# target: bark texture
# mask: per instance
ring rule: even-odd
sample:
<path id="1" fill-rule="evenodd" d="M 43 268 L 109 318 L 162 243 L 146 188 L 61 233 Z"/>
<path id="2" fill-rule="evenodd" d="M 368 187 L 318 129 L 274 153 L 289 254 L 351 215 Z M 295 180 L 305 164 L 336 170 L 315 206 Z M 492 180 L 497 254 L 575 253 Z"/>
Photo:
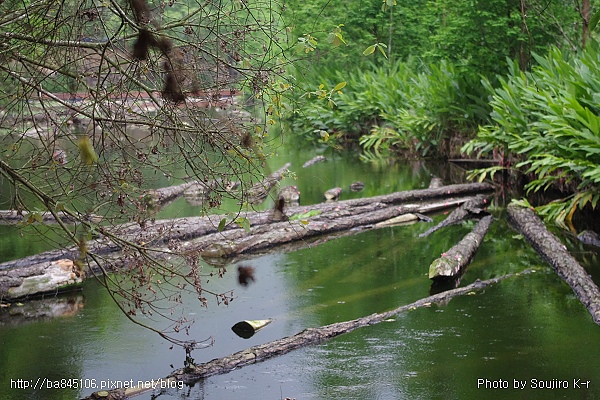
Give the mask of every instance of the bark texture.
<path id="1" fill-rule="evenodd" d="M 489 215 L 481 219 L 471 232 L 464 237 L 463 239 L 440 257 L 432 262 L 429 269 L 429 279 L 445 279 L 453 277 L 464 271 L 472 258 L 481 244 L 487 232 L 493 221 L 493 217 Z"/>
<path id="2" fill-rule="evenodd" d="M 477 195 L 477 196 L 464 203 L 458 208 L 453 211 L 448 217 L 435 226 L 418 236 L 423 237 L 427 237 L 432 233 L 446 226 L 460 223 L 467 219 L 479 216 L 483 213 L 488 203 L 487 197 L 484 195 Z"/>
<path id="3" fill-rule="evenodd" d="M 596 324 L 600 325 L 600 290 L 585 270 L 569 252 L 559 239 L 548 230 L 532 209 L 510 204 L 507 208 L 509 223 L 519 231 L 542 257 L 550 264 L 558 275 L 569 284 L 577 297 L 587 308 Z"/>

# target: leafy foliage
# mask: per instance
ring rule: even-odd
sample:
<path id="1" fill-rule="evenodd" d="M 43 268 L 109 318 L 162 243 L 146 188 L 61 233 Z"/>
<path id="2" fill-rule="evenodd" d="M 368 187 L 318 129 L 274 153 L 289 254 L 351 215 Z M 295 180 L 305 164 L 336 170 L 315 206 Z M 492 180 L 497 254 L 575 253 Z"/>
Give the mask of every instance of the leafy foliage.
<path id="1" fill-rule="evenodd" d="M 490 153 L 495 149 L 504 149 L 505 155 L 512 154 L 518 162 L 515 167 L 524 169 L 532 178 L 525 188 L 530 192 L 544 191 L 550 187 L 574 186 L 576 193 L 561 200 L 543 206 L 539 209 L 544 215 L 560 224 L 569 223 L 575 210 L 580 209 L 589 204 L 595 208 L 599 197 L 600 171 L 600 77 L 597 73 L 600 68 L 599 48 L 597 43 L 591 43 L 584 51 L 574 54 L 552 47 L 546 56 L 534 55 L 538 65 L 530 72 L 520 72 L 516 64 L 512 64 L 508 78 L 500 80 L 500 86 L 494 90 L 489 83 L 485 84 L 492 95 L 492 118 L 495 124 L 482 127 L 476 139 L 463 147 L 466 152 Z"/>
<path id="2" fill-rule="evenodd" d="M 412 60 L 408 62 L 395 62 L 392 66 L 378 67 L 373 65 L 367 70 L 346 74 L 330 70 L 320 76 L 328 76 L 328 85 L 340 80 L 343 76 L 347 77 L 347 87 L 339 94 L 335 103 L 302 102 L 294 121 L 295 129 L 310 132 L 327 131 L 335 137 L 356 138 L 367 152 L 375 152 L 369 156 L 390 156 L 395 150 L 410 156 L 431 156 L 443 153 L 442 144 L 449 134 L 463 133 L 469 135 L 474 132 L 478 124 L 486 120 L 489 111 L 483 93 L 477 92 L 481 87 L 476 76 L 458 73 L 452 65 L 443 62 L 439 65 L 424 65 Z"/>

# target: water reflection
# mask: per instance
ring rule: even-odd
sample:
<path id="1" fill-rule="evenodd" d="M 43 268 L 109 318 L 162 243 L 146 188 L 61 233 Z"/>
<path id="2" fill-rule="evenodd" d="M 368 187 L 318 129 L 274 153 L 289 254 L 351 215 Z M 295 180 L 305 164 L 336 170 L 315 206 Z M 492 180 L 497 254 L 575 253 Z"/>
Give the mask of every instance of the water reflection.
<path id="1" fill-rule="evenodd" d="M 300 350 L 220 376 L 211 377 L 181 391 L 168 390 L 160 394 L 161 399 L 295 398 L 300 399 L 402 399 L 529 398 L 600 397 L 599 385 L 584 391 L 485 390 L 477 387 L 477 379 L 592 379 L 600 375 L 600 366 L 592 349 L 600 345 L 600 334 L 583 306 L 525 242 L 517 237 L 501 220 L 495 222 L 460 284 L 537 266 L 539 272 L 500 283 L 480 294 L 454 299 L 446 305 L 411 311 L 392 320 L 358 330 L 321 345 Z M 192 352 L 196 362 L 204 362 L 299 332 L 306 328 L 347 320 L 398 307 L 429 295 L 431 282 L 427 278 L 428 264 L 469 231 L 469 225 L 450 226 L 424 240 L 417 237 L 430 226 L 419 222 L 413 225 L 384 228 L 332 239 L 327 237 L 304 243 L 305 248 L 281 248 L 280 252 L 245 260 L 243 265 L 253 267 L 256 280 L 245 287 L 238 286 L 237 265 L 227 265 L 223 279 L 211 279 L 207 286 L 216 293 L 235 289 L 233 301 L 228 306 L 212 304 L 203 309 L 191 294 L 185 294 L 183 314 L 196 319 L 188 338 L 200 341 L 212 336 L 215 345 Z M 94 389 L 49 389 L 41 391 L 10 389 L 11 379 L 76 378 L 90 382 L 157 379 L 182 366 L 185 353 L 152 333 L 129 322 L 98 283 L 88 281 L 82 293 L 86 305 L 73 315 L 16 326 L 0 326 L 1 399 L 65 399 L 90 394 Z M 326 189 L 337 186 L 344 188 L 359 180 L 365 183 L 363 192 L 342 191 L 341 198 L 368 196 L 406 189 L 427 187 L 432 174 L 444 176 L 430 166 L 358 164 L 355 159 L 340 157 L 303 169 L 299 167 L 312 156 L 300 151 L 278 155 L 270 161 L 273 170 L 290 161 L 297 175 L 286 177 L 281 186 L 296 185 L 301 193 L 301 204 L 320 202 Z M 1 257 L 19 257 L 36 250 L 26 237 L 21 238 L 3 226 L 5 235 L 0 235 Z M 238 338 L 230 329 L 237 321 L 270 319 L 274 321 L 249 339 Z M 200 211 L 180 199 L 158 217 L 196 215 Z M 149 317 L 146 322 L 164 328 L 164 321 L 153 322 Z M 150 392 L 138 398 L 151 399 Z M 445 216 L 436 215 L 435 224 Z"/>

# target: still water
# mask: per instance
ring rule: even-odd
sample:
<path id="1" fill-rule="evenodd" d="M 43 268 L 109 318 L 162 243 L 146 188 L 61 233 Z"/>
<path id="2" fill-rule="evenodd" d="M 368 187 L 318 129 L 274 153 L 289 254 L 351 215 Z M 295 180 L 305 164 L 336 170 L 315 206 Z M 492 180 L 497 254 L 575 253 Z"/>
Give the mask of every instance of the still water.
<path id="1" fill-rule="evenodd" d="M 497 219 L 463 279 L 462 284 L 534 267 L 535 273 L 505 280 L 473 296 L 458 297 L 447 304 L 414 310 L 377 325 L 361 328 L 347 335 L 219 376 L 211 377 L 183 390 L 159 390 L 136 397 L 167 399 L 415 399 L 600 398 L 599 329 L 571 291 L 518 235 L 505 225 L 502 208 L 492 210 Z M 203 362 L 321 325 L 348 320 L 395 308 L 429 295 L 431 287 L 427 274 L 429 263 L 467 233 L 473 224 L 444 228 L 424 240 L 417 237 L 431 225 L 422 223 L 374 230 L 330 240 L 323 239 L 309 247 L 291 252 L 278 252 L 243 261 L 256 268 L 256 282 L 245 288 L 238 286 L 235 265 L 228 266 L 223 279 L 213 278 L 206 286 L 218 293 L 234 289 L 234 299 L 228 306 L 211 302 L 207 308 L 200 307 L 191 294 L 185 300 L 184 314 L 195 319 L 188 338 L 200 341 L 212 337 L 213 345 L 191 353 L 196 362 Z M 149 331 L 130 323 L 99 284 L 89 279 L 80 293 L 61 297 L 68 312 L 61 317 L 26 321 L 20 319 L 0 324 L 0 399 L 72 399 L 90 394 L 96 387 L 157 379 L 184 365 L 185 353 Z M 298 150 L 275 155 L 270 162 L 273 170 L 290 161 L 295 174 L 282 184 L 296 184 L 301 192 L 301 205 L 319 202 L 324 191 L 336 185 L 345 189 L 355 180 L 366 182 L 363 193 L 344 191 L 342 199 L 426 187 L 432 174 L 446 176 L 439 167 L 421 163 L 385 165 L 361 163 L 350 155 L 338 155 L 304 170 L 300 165 L 317 154 L 312 150 Z M 42 251 L 53 244 L 33 241 L 27 232 L 21 237 L 11 228 L 0 226 L 0 262 Z M 237 321 L 272 318 L 273 322 L 249 339 L 240 339 L 230 329 Z M 567 244 L 596 277 L 599 262 L 591 249 L 571 241 Z M 179 199 L 158 217 L 194 215 L 201 211 Z M 27 381 L 38 385 L 45 379 L 58 387 L 41 389 L 23 388 Z M 161 328 L 165 321 L 144 321 Z M 70 383 L 86 388 L 59 388 Z M 436 223 L 445 217 L 441 214 L 434 216 Z"/>

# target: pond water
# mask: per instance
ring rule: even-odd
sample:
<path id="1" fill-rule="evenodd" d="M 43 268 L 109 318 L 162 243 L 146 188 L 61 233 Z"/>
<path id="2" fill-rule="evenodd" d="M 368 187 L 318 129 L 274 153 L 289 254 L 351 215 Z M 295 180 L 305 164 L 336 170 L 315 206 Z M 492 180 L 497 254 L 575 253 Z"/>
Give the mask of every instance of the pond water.
<path id="1" fill-rule="evenodd" d="M 600 346 L 600 331 L 583 305 L 522 238 L 505 225 L 502 208 L 491 209 L 497 219 L 460 284 L 533 268 L 537 272 L 505 280 L 475 295 L 456 298 L 448 303 L 410 311 L 380 324 L 365 327 L 322 344 L 301 349 L 276 358 L 204 380 L 191 387 L 150 392 L 136 398 L 183 399 L 415 399 L 600 398 L 600 364 L 595 350 Z M 367 231 L 335 239 L 325 238 L 301 250 L 286 252 L 281 251 L 243 261 L 256 268 L 256 283 L 240 289 L 233 264 L 221 279 L 212 279 L 206 286 L 215 291 L 234 290 L 234 299 L 228 306 L 212 303 L 202 309 L 192 295 L 185 295 L 184 314 L 195 319 L 188 338 L 201 341 L 212 336 L 214 344 L 191 353 L 196 362 L 204 362 L 314 327 L 386 311 L 430 295 L 431 284 L 427 276 L 429 263 L 459 240 L 472 227 L 472 223 L 445 228 L 422 240 L 417 236 L 431 225 L 417 224 Z M 102 386 L 157 379 L 184 365 L 184 350 L 172 347 L 157 335 L 128 321 L 98 282 L 89 279 L 80 293 L 60 297 L 69 311 L 61 317 L 26 321 L 20 319 L 0 325 L 0 399 L 70 399 L 87 395 Z M 349 154 L 334 155 L 329 161 L 302 170 L 301 165 L 316 154 L 314 150 L 282 150 L 269 161 L 273 170 L 290 161 L 297 178 L 289 177 L 283 184 L 296 184 L 301 192 L 301 205 L 320 202 L 324 191 L 336 185 L 345 189 L 355 180 L 366 182 L 363 193 L 344 191 L 342 198 L 376 195 L 427 186 L 433 173 L 448 179 L 449 166 L 414 163 L 386 165 L 362 163 Z M 20 236 L 12 227 L 0 226 L 0 262 L 43 251 L 53 243 L 32 240 L 29 233 Z M 249 339 L 238 338 L 230 329 L 237 321 L 272 318 L 273 322 Z M 598 259 L 591 249 L 569 240 L 568 245 L 595 277 L 600 273 Z M 194 215 L 201 211 L 180 199 L 163 211 L 159 217 Z M 55 388 L 24 388 L 27 382 L 40 385 L 45 377 Z M 434 215 L 435 223 L 444 218 L 443 214 Z M 159 328 L 165 321 L 148 322 Z M 86 388 L 68 388 L 69 382 Z"/>

